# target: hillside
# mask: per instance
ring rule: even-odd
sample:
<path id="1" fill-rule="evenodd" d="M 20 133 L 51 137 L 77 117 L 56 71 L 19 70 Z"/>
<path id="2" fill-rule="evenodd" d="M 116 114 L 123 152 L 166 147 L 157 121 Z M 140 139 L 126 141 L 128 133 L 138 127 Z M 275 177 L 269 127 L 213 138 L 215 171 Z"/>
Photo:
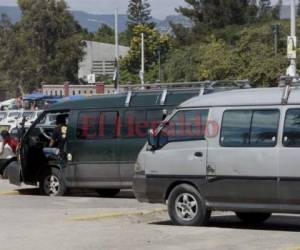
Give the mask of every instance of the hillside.
<path id="1" fill-rule="evenodd" d="M 101 24 L 106 24 L 114 28 L 114 15 L 103 15 L 91 14 L 86 12 L 80 11 L 71 11 L 74 17 L 82 27 L 86 29 L 91 32 L 95 32 Z M 168 17 L 164 20 L 160 20 L 153 18 L 152 21 L 156 23 L 159 30 L 164 32 L 169 30 L 169 22 L 172 21 L 177 23 L 181 23 L 186 26 L 191 24 L 186 18 L 178 15 L 173 15 Z M 0 13 L 8 15 L 13 23 L 19 21 L 21 17 L 21 13 L 18 7 L 0 6 Z M 119 28 L 121 32 L 125 30 L 127 21 L 127 15 L 123 14 L 119 14 Z"/>

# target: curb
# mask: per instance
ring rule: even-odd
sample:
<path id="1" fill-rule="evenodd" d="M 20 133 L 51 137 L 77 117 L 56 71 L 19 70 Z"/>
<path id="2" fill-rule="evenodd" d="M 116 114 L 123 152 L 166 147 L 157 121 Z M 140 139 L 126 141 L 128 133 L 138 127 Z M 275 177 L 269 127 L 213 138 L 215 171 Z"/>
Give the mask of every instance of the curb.
<path id="1" fill-rule="evenodd" d="M 167 211 L 166 209 L 154 209 L 156 210 L 148 211 L 142 211 L 124 212 L 106 213 L 101 213 L 93 215 L 71 217 L 66 220 L 71 221 L 88 221 L 99 220 L 103 219 L 116 218 L 128 216 L 143 216 L 152 214 L 157 213 L 161 213 Z"/>
<path id="2" fill-rule="evenodd" d="M 15 195 L 19 195 L 21 194 L 17 191 L 10 191 L 6 192 L 0 192 L 0 196 L 6 196 Z"/>

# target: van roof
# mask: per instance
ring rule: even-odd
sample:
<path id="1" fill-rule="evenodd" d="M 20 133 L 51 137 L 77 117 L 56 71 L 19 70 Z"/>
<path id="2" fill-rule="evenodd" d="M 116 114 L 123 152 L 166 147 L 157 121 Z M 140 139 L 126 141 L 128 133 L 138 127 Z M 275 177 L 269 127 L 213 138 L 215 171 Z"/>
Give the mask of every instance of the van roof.
<path id="1" fill-rule="evenodd" d="M 286 88 L 266 88 L 246 89 L 234 90 L 223 92 L 212 93 L 212 94 L 199 97 L 195 97 L 186 101 L 180 105 L 181 108 L 198 107 L 228 106 L 247 106 L 266 105 L 281 105 L 284 92 Z M 300 104 L 300 87 L 292 87 L 289 98 L 287 104 L 295 105 L 296 104 Z"/>
<path id="2" fill-rule="evenodd" d="M 128 93 L 121 93 L 123 94 L 94 96 L 83 98 L 85 99 L 62 101 L 52 105 L 47 109 L 48 111 L 65 110 L 83 109 L 104 108 L 119 108 L 126 107 L 126 100 L 128 96 Z M 153 107 L 162 105 L 161 102 L 164 94 L 164 90 L 154 90 L 156 91 L 132 92 L 130 100 L 129 107 L 143 107 L 148 106 Z M 184 101 L 195 96 L 199 95 L 200 90 L 195 88 L 194 89 L 176 90 L 167 90 L 166 98 L 163 105 L 168 106 L 177 106 Z"/>

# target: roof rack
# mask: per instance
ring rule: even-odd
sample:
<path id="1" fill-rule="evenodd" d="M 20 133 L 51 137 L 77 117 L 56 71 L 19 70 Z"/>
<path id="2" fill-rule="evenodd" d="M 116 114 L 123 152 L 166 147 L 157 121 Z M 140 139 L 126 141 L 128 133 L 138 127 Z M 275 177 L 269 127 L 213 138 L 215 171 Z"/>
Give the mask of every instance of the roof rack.
<path id="1" fill-rule="evenodd" d="M 279 82 L 278 87 L 295 86 L 300 86 L 300 77 L 298 76 L 293 76 L 295 77 L 289 76 L 282 76 L 279 78 Z"/>
<path id="2" fill-rule="evenodd" d="M 197 90 L 199 87 L 199 96 L 205 95 L 205 94 L 213 92 L 213 90 L 218 89 L 224 90 L 241 89 L 251 88 L 250 82 L 247 80 L 242 80 L 234 81 L 224 80 L 222 81 L 212 81 L 194 82 L 174 83 L 152 84 L 148 84 L 144 85 L 144 89 L 138 88 L 143 85 L 121 85 L 123 88 L 123 92 L 126 96 L 125 103 L 125 107 L 129 107 L 133 96 L 137 92 L 153 92 L 153 91 L 161 93 L 160 98 L 160 105 L 164 105 L 166 101 L 168 94 L 170 90 Z"/>
<path id="3" fill-rule="evenodd" d="M 172 89 L 183 89 L 194 88 L 199 87 L 207 89 L 217 89 L 215 88 L 230 89 L 239 88 L 243 89 L 247 88 L 251 88 L 250 81 L 248 80 L 223 80 L 221 81 L 208 81 L 192 82 L 188 82 L 166 83 L 156 83 L 141 85 L 120 85 L 120 86 L 125 92 L 128 91 L 147 91 L 151 90 Z"/>
<path id="4" fill-rule="evenodd" d="M 291 76 L 281 76 L 279 80 L 278 88 L 279 87 L 283 87 L 284 89 L 281 102 L 283 106 L 288 104 L 288 100 L 292 89 L 292 87 L 300 86 L 300 77 L 298 76 L 293 77 Z"/>

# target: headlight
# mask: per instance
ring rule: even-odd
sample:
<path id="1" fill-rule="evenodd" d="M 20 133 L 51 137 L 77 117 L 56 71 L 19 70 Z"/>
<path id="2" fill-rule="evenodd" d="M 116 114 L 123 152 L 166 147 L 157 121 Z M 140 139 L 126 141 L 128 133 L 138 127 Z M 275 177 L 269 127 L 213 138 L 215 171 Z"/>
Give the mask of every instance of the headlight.
<path id="1" fill-rule="evenodd" d="M 142 170 L 142 169 L 139 163 L 137 162 L 136 161 L 134 168 L 135 172 L 141 172 Z"/>

